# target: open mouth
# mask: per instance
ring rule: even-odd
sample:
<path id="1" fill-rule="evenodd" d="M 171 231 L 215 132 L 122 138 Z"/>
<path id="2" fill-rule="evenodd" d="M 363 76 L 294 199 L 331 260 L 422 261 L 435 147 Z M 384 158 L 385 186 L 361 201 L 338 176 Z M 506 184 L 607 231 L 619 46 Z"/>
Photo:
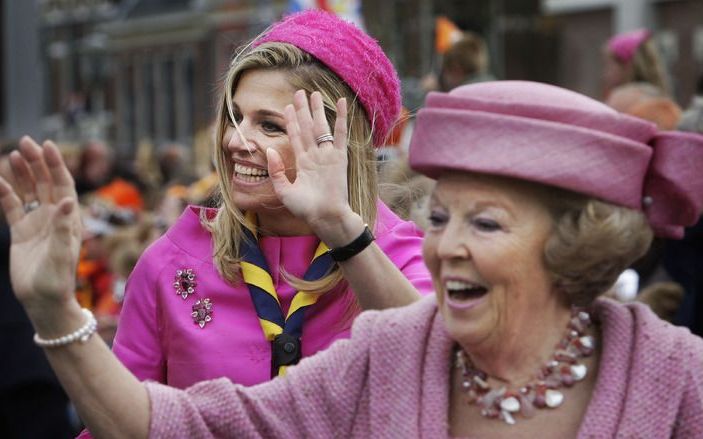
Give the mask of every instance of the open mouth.
<path id="1" fill-rule="evenodd" d="M 445 287 L 449 299 L 454 302 L 460 303 L 474 300 L 482 297 L 488 292 L 488 288 L 482 285 L 470 282 L 455 280 L 447 280 L 445 283 Z"/>
<path id="2" fill-rule="evenodd" d="M 243 181 L 250 183 L 254 183 L 261 182 L 265 180 L 269 177 L 267 170 L 259 168 L 247 166 L 237 163 L 235 163 L 234 167 L 235 177 Z"/>

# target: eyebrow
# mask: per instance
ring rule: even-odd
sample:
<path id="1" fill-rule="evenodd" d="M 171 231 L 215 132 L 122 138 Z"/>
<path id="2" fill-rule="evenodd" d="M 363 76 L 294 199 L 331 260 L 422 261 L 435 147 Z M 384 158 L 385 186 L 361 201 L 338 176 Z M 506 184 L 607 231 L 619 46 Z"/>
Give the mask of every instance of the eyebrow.
<path id="1" fill-rule="evenodd" d="M 474 210 L 484 210 L 490 208 L 495 208 L 503 210 L 510 210 L 509 207 L 502 203 L 495 201 L 482 201 L 478 202 L 476 202 L 473 206 Z"/>
<path id="2" fill-rule="evenodd" d="M 269 117 L 276 117 L 281 119 L 285 118 L 283 114 L 272 110 L 262 109 L 260 109 L 255 112 L 258 116 Z M 232 100 L 232 104 L 233 110 L 238 111 L 242 111 L 234 100 Z"/>
<path id="3" fill-rule="evenodd" d="M 515 216 L 512 209 L 507 205 L 498 201 L 491 201 L 480 201 L 473 203 L 469 203 L 470 212 L 471 214 L 493 208 L 506 212 L 509 216 L 513 217 Z M 444 205 L 434 191 L 430 197 L 431 203 Z"/>

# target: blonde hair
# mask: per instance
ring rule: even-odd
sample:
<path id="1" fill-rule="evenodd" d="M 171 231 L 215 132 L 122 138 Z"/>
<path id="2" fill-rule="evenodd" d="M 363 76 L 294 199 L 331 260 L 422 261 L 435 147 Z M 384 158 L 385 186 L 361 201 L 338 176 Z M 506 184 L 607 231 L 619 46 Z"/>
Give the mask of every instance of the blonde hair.
<path id="1" fill-rule="evenodd" d="M 651 37 L 641 45 L 635 53 L 631 62 L 631 82 L 646 82 L 655 85 L 668 94 L 670 90 L 664 66 L 654 41 Z"/>
<path id="2" fill-rule="evenodd" d="M 253 226 L 246 221 L 243 213 L 233 203 L 229 177 L 233 171 L 233 166 L 222 144 L 228 119 L 234 120 L 232 97 L 239 81 L 244 73 L 253 70 L 274 70 L 286 72 L 289 76 L 288 81 L 296 89 L 304 89 L 308 94 L 318 90 L 322 95 L 328 123 L 333 127 L 336 116 L 336 101 L 344 96 L 347 100 L 348 110 L 348 163 L 347 174 L 349 203 L 353 211 L 357 213 L 369 224 L 376 224 L 376 202 L 378 194 L 375 155 L 372 143 L 372 127 L 363 108 L 350 88 L 337 76 L 312 56 L 292 45 L 284 43 L 268 42 L 255 47 L 247 46 L 235 56 L 226 75 L 223 94 L 219 103 L 214 159 L 217 172 L 220 193 L 219 210 L 214 219 L 208 219 L 202 212 L 201 220 L 212 233 L 214 244 L 214 262 L 221 276 L 232 284 L 240 281 L 240 241 L 243 236 L 243 225 Z M 294 287 L 310 292 L 323 293 L 331 290 L 342 281 L 342 274 L 336 266 L 331 273 L 318 281 L 310 282 L 286 276 Z"/>
<path id="3" fill-rule="evenodd" d="M 552 233 L 545 243 L 544 256 L 545 266 L 551 274 L 554 285 L 565 295 L 569 304 L 580 306 L 586 306 L 611 287 L 615 282 L 620 274 L 636 260 L 646 253 L 652 241 L 653 233 L 643 213 L 565 190 L 546 187 L 542 190 L 543 198 L 551 213 L 554 221 Z"/>
<path id="4" fill-rule="evenodd" d="M 425 230 L 429 224 L 427 208 L 427 201 L 435 185 L 435 181 L 410 169 L 407 155 L 400 153 L 382 165 L 380 173 L 379 195 L 382 201 L 397 215 L 402 219 L 413 221 L 420 229 Z"/>

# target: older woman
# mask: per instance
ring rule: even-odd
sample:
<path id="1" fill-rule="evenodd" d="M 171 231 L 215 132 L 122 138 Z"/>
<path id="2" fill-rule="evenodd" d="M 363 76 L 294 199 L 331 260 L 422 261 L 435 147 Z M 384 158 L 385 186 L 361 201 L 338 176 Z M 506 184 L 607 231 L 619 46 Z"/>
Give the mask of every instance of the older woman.
<path id="1" fill-rule="evenodd" d="M 24 304 L 51 361 L 87 424 L 102 435 L 141 437 L 417 437 L 701 437 L 703 433 L 703 340 L 660 320 L 642 305 L 622 305 L 596 297 L 607 289 L 626 266 L 645 251 L 654 231 L 665 236 L 680 236 L 682 226 L 696 221 L 703 204 L 703 138 L 691 134 L 660 133 L 649 123 L 626 116 L 584 96 L 552 86 L 526 82 L 491 82 L 461 87 L 448 94 L 432 93 L 418 119 L 410 157 L 413 168 L 438 180 L 430 204 L 430 223 L 424 243 L 424 258 L 432 274 L 437 296 L 400 309 L 366 312 L 355 323 L 352 338 L 302 362 L 283 377 L 248 389 L 224 379 L 201 383 L 184 391 L 153 383 L 140 383 L 117 362 L 84 321 L 69 292 L 76 252 L 64 252 L 65 245 L 76 246 L 70 180 L 54 147 L 47 146 L 41 155 L 24 154 L 28 160 L 46 164 L 53 178 L 44 186 L 52 192 L 41 200 L 46 214 L 25 213 L 18 197 L 7 184 L 0 185 L 0 197 L 13 229 L 12 273 L 16 294 Z M 297 136 L 300 119 L 286 111 L 298 157 L 311 157 L 342 145 L 318 146 Z M 325 178 L 324 166 L 311 166 L 320 178 Z"/>

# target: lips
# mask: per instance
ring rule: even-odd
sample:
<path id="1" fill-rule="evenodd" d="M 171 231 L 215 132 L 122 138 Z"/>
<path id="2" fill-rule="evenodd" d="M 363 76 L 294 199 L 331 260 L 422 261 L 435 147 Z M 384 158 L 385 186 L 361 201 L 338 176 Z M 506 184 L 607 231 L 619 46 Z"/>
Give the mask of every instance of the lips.
<path id="1" fill-rule="evenodd" d="M 444 282 L 445 297 L 448 305 L 453 308 L 460 309 L 466 309 L 475 306 L 488 293 L 488 289 L 485 285 L 469 281 L 452 279 Z"/>

